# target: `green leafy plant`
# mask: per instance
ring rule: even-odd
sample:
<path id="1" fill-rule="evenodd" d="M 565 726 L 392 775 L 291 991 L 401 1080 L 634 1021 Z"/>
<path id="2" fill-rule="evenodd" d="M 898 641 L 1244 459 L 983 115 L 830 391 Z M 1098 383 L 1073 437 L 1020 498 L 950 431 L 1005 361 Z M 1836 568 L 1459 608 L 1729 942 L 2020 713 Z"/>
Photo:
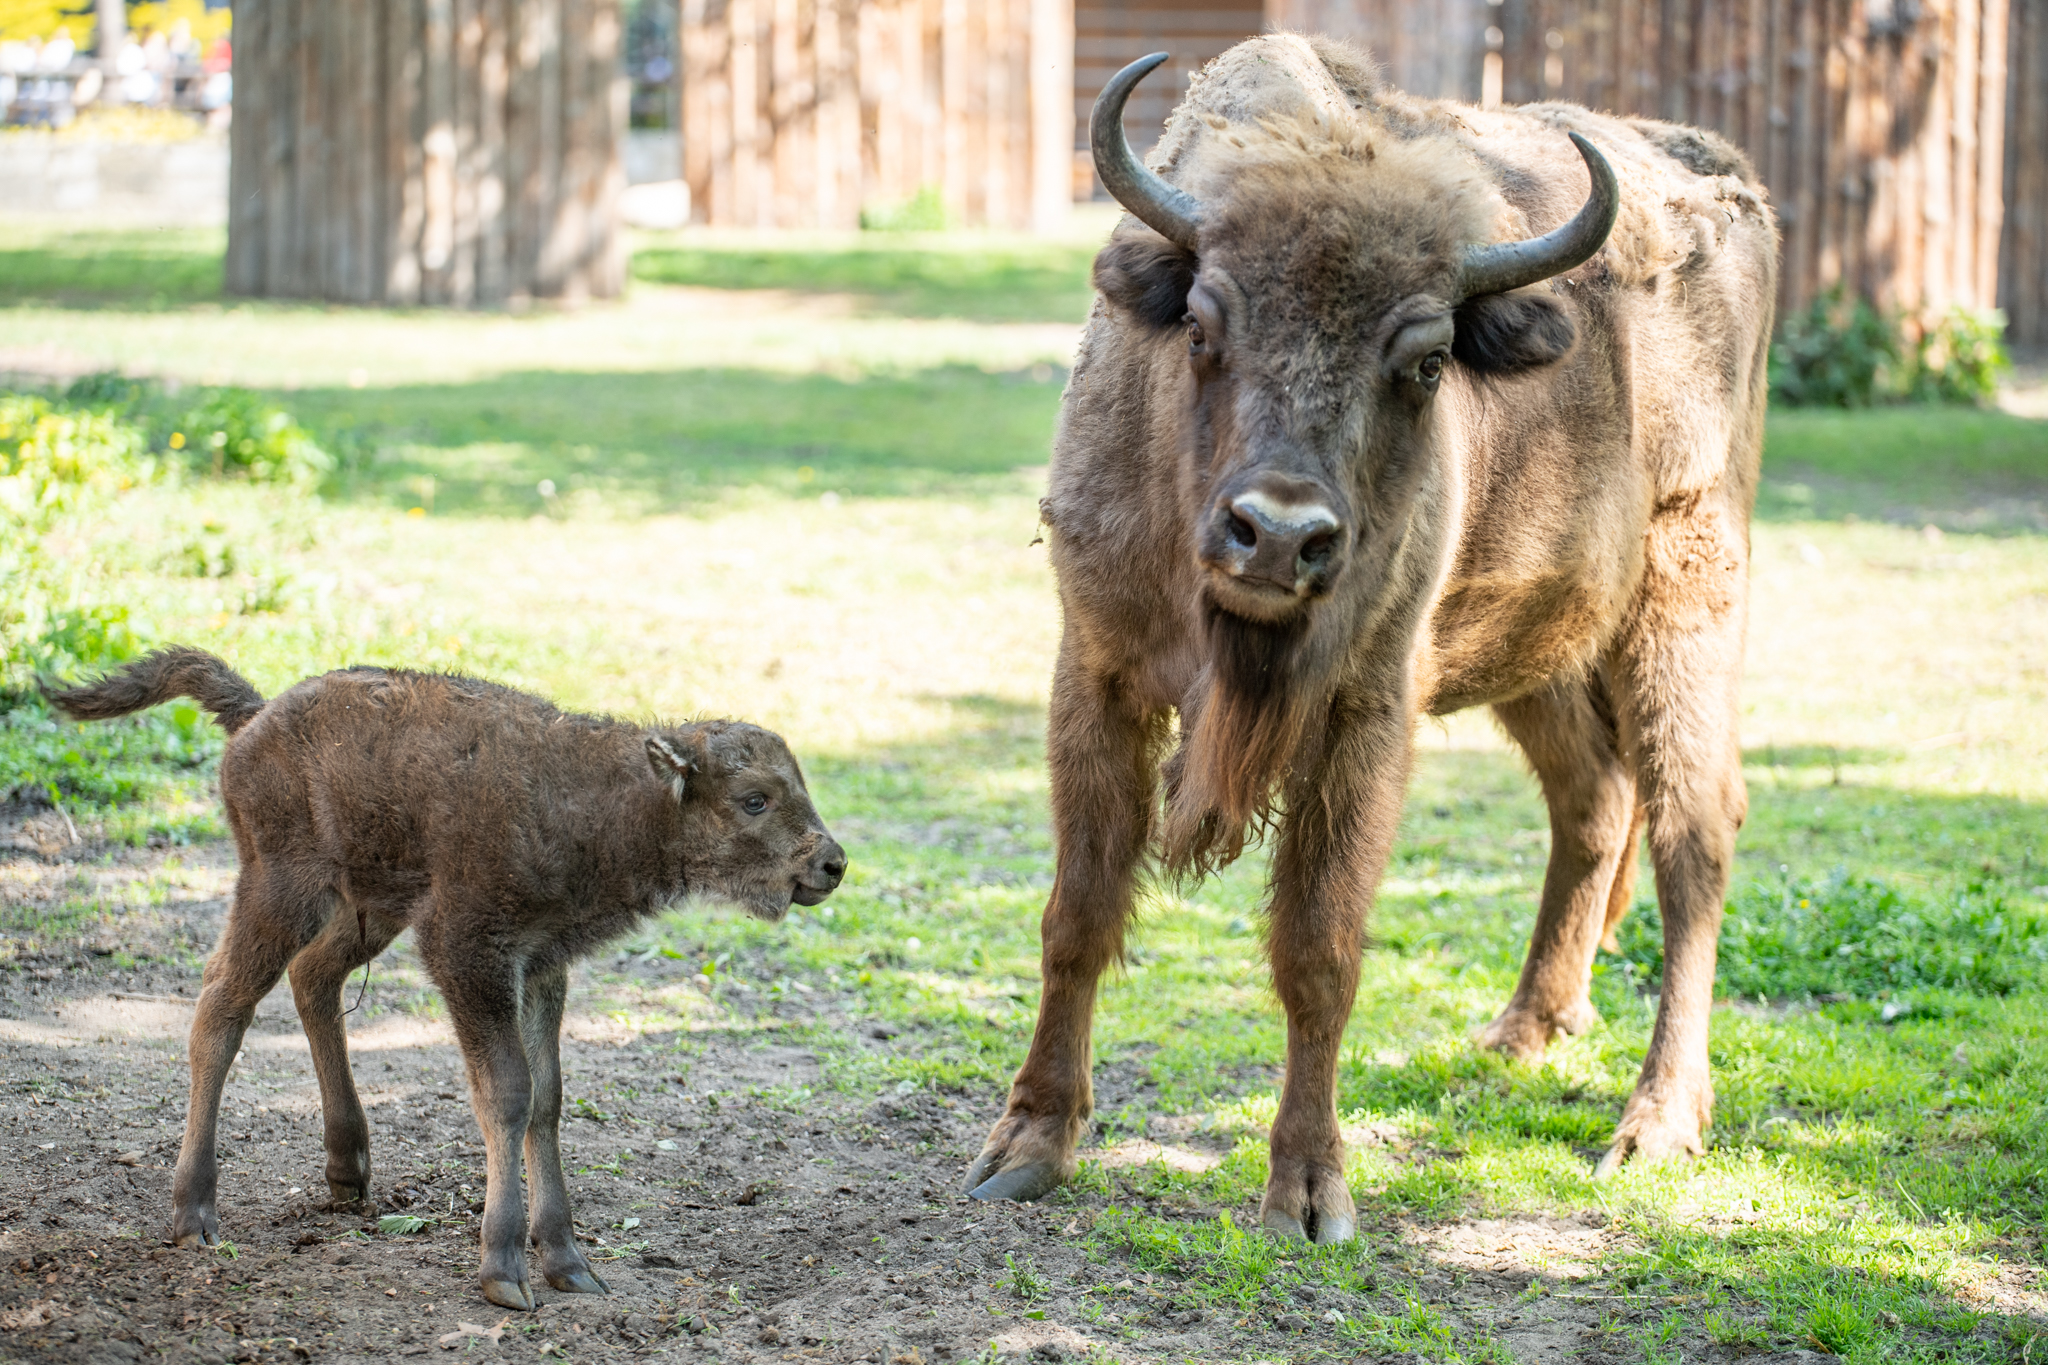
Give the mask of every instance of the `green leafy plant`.
<path id="1" fill-rule="evenodd" d="M 860 213 L 860 225 L 864 230 L 893 232 L 942 231 L 950 227 L 949 216 L 936 185 L 927 185 L 920 188 L 912 198 L 899 204 L 866 208 Z"/>
<path id="2" fill-rule="evenodd" d="M 228 388 L 214 390 L 181 417 L 167 444 L 187 450 L 195 466 L 216 476 L 236 477 L 264 483 L 313 484 L 334 468 L 334 460 L 292 416 L 252 391 Z"/>
<path id="3" fill-rule="evenodd" d="M 1797 999 L 1833 994 L 1868 999 L 1914 989 L 1948 989 L 2003 996 L 2040 980 L 2048 955 L 2048 928 L 2037 913 L 2012 904 L 1982 883 L 1972 883 L 1952 897 L 1930 901 L 1878 879 L 1841 874 L 1822 880 L 1790 879 L 1780 886 L 1755 882 L 1732 897 L 1723 923 L 1716 989 L 1736 998 Z M 1654 905 L 1645 902 L 1624 919 L 1619 931 L 1624 956 L 1655 980 L 1662 972 L 1661 924 Z"/>
<path id="4" fill-rule="evenodd" d="M 1770 384 L 1773 401 L 1786 406 L 1858 408 L 1899 401 L 1987 405 L 1995 398 L 1999 377 L 2010 365 L 2003 346 L 2004 316 L 1995 310 L 1972 310 L 1958 306 L 1920 317 L 1881 310 L 1862 297 L 1852 297 L 1839 285 L 1814 299 L 1807 309 L 1784 320 L 1770 355 Z"/>

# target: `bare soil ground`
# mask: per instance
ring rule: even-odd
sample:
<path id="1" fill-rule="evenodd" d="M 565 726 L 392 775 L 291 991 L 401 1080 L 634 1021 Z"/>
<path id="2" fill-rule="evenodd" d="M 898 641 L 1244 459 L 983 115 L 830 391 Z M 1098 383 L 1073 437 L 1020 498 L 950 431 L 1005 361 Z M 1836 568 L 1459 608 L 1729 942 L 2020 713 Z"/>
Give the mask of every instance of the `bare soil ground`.
<path id="1" fill-rule="evenodd" d="M 351 1033 L 355 1069 L 374 1131 L 372 1204 L 327 1207 L 316 1083 L 286 986 L 265 1001 L 232 1075 L 224 1108 L 221 1214 L 232 1255 L 166 1247 L 171 1175 L 184 1120 L 184 1039 L 202 957 L 220 927 L 233 874 L 231 849 L 95 850 L 70 842 L 59 811 L 16 811 L 0 832 L 0 907 L 20 926 L 82 894 L 130 904 L 63 942 L 17 934 L 0 979 L 0 1359 L 43 1362 L 382 1360 L 397 1357 L 609 1360 L 654 1355 L 729 1361 L 1197 1360 L 1424 1359 L 1364 1353 L 1341 1329 L 1345 1315 L 1432 1307 L 1453 1333 L 1433 1359 L 1492 1338 L 1519 1360 L 1643 1360 L 1633 1323 L 1656 1320 L 1587 1280 L 1614 1237 L 1597 1217 L 1471 1221 L 1373 1230 L 1382 1264 L 1376 1295 L 1239 1314 L 1177 1308 L 1171 1286 L 1087 1247 L 1099 1195 L 1026 1206 L 976 1206 L 955 1193 L 964 1167 L 1000 1103 L 1000 1094 L 851 1096 L 826 1084 L 817 1050 L 789 1041 L 821 1023 L 871 1049 L 916 1048 L 918 1039 L 863 1022 L 820 987 L 743 1021 L 710 1005 L 690 1028 L 647 1031 L 596 1008 L 632 974 L 680 976 L 678 962 L 579 969 L 563 1055 L 572 1109 L 563 1137 L 580 1224 L 611 1294 L 557 1295 L 535 1275 L 538 1312 L 507 1317 L 474 1291 L 482 1151 L 456 1047 L 431 1001 L 375 1011 Z M 1200 1135 L 1160 1124 L 1161 1139 L 1097 1152 L 1112 1174 L 1127 1164 L 1214 1162 Z M 1687 1360 L 1739 1358 L 1689 1333 Z M 410 1234 L 379 1225 L 392 1214 L 424 1220 Z M 1129 1078 L 1102 1076 L 1104 1105 Z M 384 993 L 402 995 L 386 957 Z"/>

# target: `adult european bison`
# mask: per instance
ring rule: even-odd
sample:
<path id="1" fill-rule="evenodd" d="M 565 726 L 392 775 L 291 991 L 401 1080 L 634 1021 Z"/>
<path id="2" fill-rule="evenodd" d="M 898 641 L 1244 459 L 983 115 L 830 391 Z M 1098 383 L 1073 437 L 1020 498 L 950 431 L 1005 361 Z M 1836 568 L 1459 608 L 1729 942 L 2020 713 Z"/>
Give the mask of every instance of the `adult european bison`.
<path id="1" fill-rule="evenodd" d="M 1266 1228 L 1330 1243 L 1355 1230 L 1334 1098 L 1339 1049 L 1360 971 L 1363 921 L 1396 829 L 1417 718 L 1486 703 L 1533 764 L 1551 811 L 1552 853 L 1520 986 L 1482 1042 L 1523 1057 L 1595 1021 L 1587 989 L 1594 946 L 1630 901 L 1637 833 L 1647 829 L 1664 923 L 1666 973 L 1653 1040 L 1601 1171 L 1626 1159 L 1698 1151 L 1711 1108 L 1706 1029 L 1725 881 L 1746 802 L 1735 726 L 1746 604 L 1747 523 L 1758 467 L 1775 271 L 1775 225 L 1742 155 L 1708 133 L 1556 104 L 1496 110 L 1408 97 L 1381 86 L 1355 49 L 1279 34 L 1239 44 L 1196 78 L 1147 170 L 1122 139 L 1122 103 L 1161 55 L 1125 69 L 1097 103 L 1092 135 L 1099 174 L 1131 214 L 1096 260 L 1097 304 L 1064 402 L 1044 514 L 1065 613 L 1048 736 L 1058 863 L 1043 923 L 1043 1000 L 1032 1047 L 966 1184 L 978 1198 L 1034 1198 L 1070 1176 L 1090 1104 L 1090 1023 L 1098 974 L 1120 954 L 1139 866 L 1154 847 L 1171 873 L 1194 876 L 1231 860 L 1255 831 L 1273 834 L 1269 953 L 1288 1028 L 1287 1065 L 1262 1213 Z"/>

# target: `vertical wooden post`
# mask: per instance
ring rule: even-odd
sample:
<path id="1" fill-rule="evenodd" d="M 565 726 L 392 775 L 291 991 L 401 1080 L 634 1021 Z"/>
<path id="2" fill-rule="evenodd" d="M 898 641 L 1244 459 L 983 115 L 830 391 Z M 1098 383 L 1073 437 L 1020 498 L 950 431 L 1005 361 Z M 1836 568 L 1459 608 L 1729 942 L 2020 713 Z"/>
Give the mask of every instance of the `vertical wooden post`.
<path id="1" fill-rule="evenodd" d="M 625 96 L 617 71 L 621 35 L 618 0 L 365 0 L 345 6 L 310 0 L 238 0 L 235 58 L 237 117 L 232 125 L 230 235 L 226 282 L 231 293 L 391 304 L 499 305 L 529 297 L 612 296 L 623 287 L 624 261 L 616 220 Z"/>

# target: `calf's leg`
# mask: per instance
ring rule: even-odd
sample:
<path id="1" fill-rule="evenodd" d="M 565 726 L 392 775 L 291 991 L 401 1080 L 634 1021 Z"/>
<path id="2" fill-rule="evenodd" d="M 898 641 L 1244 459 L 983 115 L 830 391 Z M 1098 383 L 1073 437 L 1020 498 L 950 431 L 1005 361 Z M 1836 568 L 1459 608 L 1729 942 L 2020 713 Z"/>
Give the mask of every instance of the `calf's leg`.
<path id="1" fill-rule="evenodd" d="M 320 933 L 291 963 L 290 973 L 297 1010 L 308 1040 L 321 1094 L 327 1182 L 334 1203 L 347 1203 L 367 1198 L 370 1178 L 369 1127 L 351 1075 L 342 1003 L 349 974 L 375 958 L 403 928 L 403 921 L 370 911 L 359 920 L 356 912 L 339 897 L 330 895 L 327 923 Z"/>
<path id="2" fill-rule="evenodd" d="M 1051 802 L 1057 845 L 1055 884 L 1042 919 L 1042 998 L 1033 1041 L 1009 1093 L 1007 1106 L 966 1175 L 965 1190 L 976 1199 L 1036 1199 L 1073 1176 L 1081 1128 L 1092 1112 L 1090 1027 L 1100 973 L 1120 955 L 1134 893 L 1136 869 L 1150 834 L 1155 779 L 1155 720 L 1116 680 L 1095 675 L 1081 663 L 1070 631 L 1056 670 L 1048 732 Z"/>
<path id="3" fill-rule="evenodd" d="M 1736 725 L 1746 603 L 1746 538 L 1740 517 L 1705 501 L 1658 518 L 1646 539 L 1646 575 L 1638 612 L 1617 648 L 1612 668 L 1623 753 L 1632 760 L 1642 801 L 1664 932 L 1664 976 L 1652 1038 L 1635 1088 L 1596 1176 L 1611 1175 L 1630 1155 L 1650 1159 L 1701 1152 L 1714 1101 L 1707 1052 L 1718 935 L 1737 834 L 1748 808 Z"/>
<path id="4" fill-rule="evenodd" d="M 1267 1230 L 1327 1244 L 1349 1240 L 1355 1233 L 1355 1208 L 1345 1176 L 1345 1154 L 1335 1104 L 1342 1040 L 1359 981 L 1366 914 L 1389 856 L 1408 771 L 1413 720 L 1404 709 L 1372 700 L 1340 697 L 1332 704 L 1322 755 L 1309 771 L 1289 784 L 1286 814 L 1273 864 L 1269 951 L 1275 988 L 1287 1015 L 1287 1064 L 1280 1105 L 1270 1137 L 1270 1168 L 1260 1217 Z"/>
<path id="5" fill-rule="evenodd" d="M 290 960 L 317 931 L 320 903 L 327 890 L 298 887 L 287 871 L 246 855 L 223 936 L 206 963 L 188 1046 L 190 1077 L 187 1123 L 173 1182 L 173 1243 L 184 1247 L 218 1245 L 216 1150 L 219 1106 L 228 1069 L 238 1054 L 257 1005 L 274 986 Z"/>
<path id="6" fill-rule="evenodd" d="M 532 1077 L 532 1107 L 525 1138 L 525 1154 L 531 1194 L 530 1238 L 540 1253 L 542 1273 L 551 1287 L 563 1292 L 604 1293 L 609 1291 L 576 1243 L 560 1153 L 559 1122 L 562 1096 L 559 1041 L 567 986 L 567 963 L 534 971 L 525 978 L 521 1025 L 525 1052 Z"/>
<path id="7" fill-rule="evenodd" d="M 1542 786 L 1550 814 L 1551 846 L 1539 911 L 1517 989 L 1504 1011 L 1478 1036 L 1481 1045 L 1533 1060 L 1558 1033 L 1577 1034 L 1599 1018 L 1589 999 L 1590 967 L 1612 905 L 1612 892 L 1633 881 L 1635 783 L 1619 756 L 1615 726 L 1605 684 L 1597 679 L 1562 683 L 1494 709 L 1505 727 L 1527 755 Z"/>
<path id="8" fill-rule="evenodd" d="M 474 941 L 447 943 L 441 933 L 421 932 L 421 952 L 444 996 L 465 1061 L 473 1109 L 485 1140 L 487 1191 L 481 1234 L 480 1289 L 487 1300 L 502 1307 L 530 1311 L 535 1305 L 528 1278 L 525 1255 L 527 1221 L 520 1166 L 532 1111 L 533 1081 L 524 1046 L 521 1012 L 523 962 Z"/>

